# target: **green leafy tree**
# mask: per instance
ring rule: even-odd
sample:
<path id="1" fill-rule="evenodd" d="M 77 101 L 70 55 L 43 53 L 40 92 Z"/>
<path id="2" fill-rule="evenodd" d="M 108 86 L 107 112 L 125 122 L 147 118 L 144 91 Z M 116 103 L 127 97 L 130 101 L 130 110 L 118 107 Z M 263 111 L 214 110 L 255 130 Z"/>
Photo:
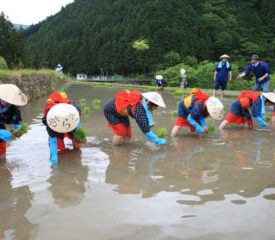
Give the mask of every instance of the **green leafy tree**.
<path id="1" fill-rule="evenodd" d="M 3 12 L 0 15 L 0 56 L 3 56 L 6 60 L 9 67 L 15 67 L 22 63 L 22 61 L 24 57 L 24 47 L 23 40 L 21 32 L 15 30 L 11 22 L 7 20 Z"/>

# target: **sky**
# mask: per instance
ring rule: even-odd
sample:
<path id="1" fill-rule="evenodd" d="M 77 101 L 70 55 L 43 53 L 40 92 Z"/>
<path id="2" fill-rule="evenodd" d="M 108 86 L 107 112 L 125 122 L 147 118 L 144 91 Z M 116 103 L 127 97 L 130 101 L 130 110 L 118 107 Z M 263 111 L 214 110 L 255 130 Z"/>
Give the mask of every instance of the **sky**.
<path id="1" fill-rule="evenodd" d="M 12 23 L 28 25 L 37 23 L 43 20 L 47 17 L 56 13 L 61 10 L 61 6 L 65 6 L 69 3 L 73 2 L 75 0 L 0 0 L 0 12 L 4 12 L 4 13 Z"/>

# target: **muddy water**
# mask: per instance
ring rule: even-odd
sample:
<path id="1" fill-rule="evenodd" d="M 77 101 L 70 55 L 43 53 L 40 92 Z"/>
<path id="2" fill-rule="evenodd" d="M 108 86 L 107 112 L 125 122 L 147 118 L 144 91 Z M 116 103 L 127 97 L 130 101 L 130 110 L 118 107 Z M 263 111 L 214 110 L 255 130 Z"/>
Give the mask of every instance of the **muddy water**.
<path id="1" fill-rule="evenodd" d="M 72 99 L 86 98 L 92 110 L 91 116 L 83 116 L 82 125 L 90 131 L 89 142 L 78 152 L 68 151 L 62 154 L 58 166 L 52 167 L 49 162 L 49 153 L 45 129 L 40 120 L 45 98 L 30 104 L 23 110 L 25 120 L 32 123 L 29 133 L 10 144 L 6 158 L 0 161 L 0 239 L 98 239 L 102 240 L 117 239 L 270 239 L 275 239 L 275 158 L 274 133 L 233 128 L 222 133 L 210 133 L 208 137 L 202 138 L 183 132 L 181 136 L 175 139 L 169 139 L 169 145 L 164 147 L 157 146 L 146 141 L 133 121 L 134 139 L 129 145 L 121 147 L 113 147 L 111 143 L 112 133 L 107 127 L 101 110 L 93 109 L 91 102 L 96 97 L 104 101 L 115 94 L 118 89 L 93 88 L 82 85 L 69 86 L 67 90 Z M 165 127 L 171 131 L 175 119 L 170 116 L 170 111 L 175 110 L 178 99 L 172 95 L 164 94 L 168 108 L 155 113 L 156 127 Z"/>

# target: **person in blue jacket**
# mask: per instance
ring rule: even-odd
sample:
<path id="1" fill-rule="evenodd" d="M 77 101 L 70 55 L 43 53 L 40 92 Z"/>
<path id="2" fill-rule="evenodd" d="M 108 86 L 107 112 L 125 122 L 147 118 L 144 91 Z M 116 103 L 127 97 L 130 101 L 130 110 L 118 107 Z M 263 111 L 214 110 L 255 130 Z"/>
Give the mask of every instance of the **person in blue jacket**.
<path id="1" fill-rule="evenodd" d="M 271 71 L 267 63 L 263 61 L 259 61 L 259 56 L 257 55 L 252 55 L 251 60 L 251 64 L 246 67 L 245 71 L 237 76 L 240 78 L 242 78 L 249 75 L 252 71 L 254 73 L 256 80 L 255 79 L 256 83 L 254 89 L 254 91 L 260 91 L 262 87 L 264 92 L 269 92 L 270 79 Z"/>
<path id="2" fill-rule="evenodd" d="M 156 84 L 157 90 L 163 90 L 165 86 L 165 82 L 163 76 L 161 75 L 157 75 L 156 78 Z"/>
<path id="3" fill-rule="evenodd" d="M 21 125 L 22 121 L 21 112 L 19 106 L 23 106 L 27 104 L 28 100 L 25 94 L 16 86 L 12 84 L 1 84 L 0 87 L 0 154 L 2 155 L 6 153 L 7 146 L 7 142 L 8 142 L 12 140 L 12 133 L 8 130 L 6 128 L 6 124 L 11 124 L 13 128 L 14 131 L 17 131 L 23 126 Z"/>
<path id="4" fill-rule="evenodd" d="M 233 102 L 230 108 L 230 110 L 226 118 L 221 124 L 219 128 L 220 129 L 224 129 L 229 123 L 239 125 L 247 123 L 250 129 L 254 128 L 254 126 L 253 119 L 259 123 L 263 128 L 267 127 L 267 123 L 265 119 L 265 105 L 270 106 L 271 106 L 275 103 L 273 103 L 258 92 L 254 91 L 255 92 L 249 91 L 243 91 L 238 98 L 238 99 Z M 251 112 L 250 113 L 249 108 L 251 108 Z"/>
<path id="5" fill-rule="evenodd" d="M 193 89 L 190 94 L 190 96 L 185 98 L 181 100 L 178 106 L 178 115 L 175 126 L 172 130 L 171 135 L 173 137 L 177 136 L 181 128 L 184 127 L 190 128 L 191 132 L 195 132 L 198 134 L 208 133 L 208 127 L 207 123 L 205 119 L 210 115 L 213 119 L 217 120 L 221 120 L 223 116 L 223 106 L 221 102 L 217 98 L 213 97 L 209 97 L 208 93 L 204 93 L 201 89 Z"/>
<path id="6" fill-rule="evenodd" d="M 225 54 L 220 57 L 221 60 L 216 66 L 214 74 L 214 81 L 215 83 L 213 92 L 213 96 L 215 96 L 218 89 L 221 88 L 222 90 L 221 98 L 225 97 L 224 96 L 224 92 L 226 88 L 228 80 L 230 80 L 231 82 L 232 76 L 231 65 L 228 60 L 231 58 L 227 55 Z"/>

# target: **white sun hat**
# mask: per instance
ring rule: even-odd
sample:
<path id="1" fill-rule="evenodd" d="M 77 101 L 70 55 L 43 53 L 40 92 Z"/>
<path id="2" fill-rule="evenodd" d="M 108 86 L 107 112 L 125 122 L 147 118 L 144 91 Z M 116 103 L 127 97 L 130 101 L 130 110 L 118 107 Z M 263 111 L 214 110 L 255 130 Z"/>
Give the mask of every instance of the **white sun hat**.
<path id="1" fill-rule="evenodd" d="M 230 56 L 226 54 L 222 54 L 224 55 L 220 56 L 220 59 L 225 58 L 230 59 Z"/>
<path id="2" fill-rule="evenodd" d="M 146 93 L 142 93 L 142 96 L 146 98 L 149 101 L 161 107 L 166 108 L 166 106 L 162 97 L 159 93 L 155 92 L 148 92 Z"/>
<path id="3" fill-rule="evenodd" d="M 156 79 L 158 80 L 162 80 L 163 78 L 163 76 L 161 75 L 156 75 Z"/>
<path id="4" fill-rule="evenodd" d="M 263 96 L 273 103 L 275 103 L 275 93 L 273 92 L 269 92 L 267 93 L 262 93 Z"/>
<path id="5" fill-rule="evenodd" d="M 181 75 L 185 75 L 186 73 L 186 71 L 183 67 L 180 71 Z"/>
<path id="6" fill-rule="evenodd" d="M 0 99 L 1 99 L 10 104 L 18 106 L 23 106 L 27 104 L 28 100 L 27 96 L 15 85 L 13 84 L 1 84 L 0 87 Z"/>
<path id="7" fill-rule="evenodd" d="M 75 107 L 70 104 L 65 103 L 61 103 L 56 105 L 51 108 L 47 115 L 47 123 L 48 127 L 52 129 L 54 131 L 60 133 L 67 133 L 73 131 L 78 125 L 80 121 L 80 118 L 79 113 Z"/>
<path id="8" fill-rule="evenodd" d="M 212 118 L 216 120 L 221 120 L 223 118 L 224 114 L 224 107 L 222 103 L 219 99 L 214 97 L 210 97 L 206 102 L 206 106 L 209 113 Z"/>

